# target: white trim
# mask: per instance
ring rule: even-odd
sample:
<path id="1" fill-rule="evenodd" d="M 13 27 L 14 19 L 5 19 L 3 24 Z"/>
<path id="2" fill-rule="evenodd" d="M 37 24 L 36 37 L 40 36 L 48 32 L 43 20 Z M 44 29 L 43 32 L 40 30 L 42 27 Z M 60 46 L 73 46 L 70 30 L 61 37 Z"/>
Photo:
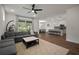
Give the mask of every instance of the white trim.
<path id="1" fill-rule="evenodd" d="M 77 41 L 66 39 L 66 41 L 74 43 L 79 44 L 79 42 Z"/>

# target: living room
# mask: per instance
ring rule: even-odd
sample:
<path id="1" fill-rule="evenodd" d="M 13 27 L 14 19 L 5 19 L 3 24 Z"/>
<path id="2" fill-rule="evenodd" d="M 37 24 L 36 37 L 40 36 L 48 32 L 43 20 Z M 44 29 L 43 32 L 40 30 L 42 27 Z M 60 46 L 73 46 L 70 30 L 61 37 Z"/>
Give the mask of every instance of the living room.
<path id="1" fill-rule="evenodd" d="M 79 54 L 79 40 L 78 40 L 79 38 L 78 33 L 79 35 L 78 30 L 79 30 L 78 26 L 79 16 L 78 17 L 79 9 L 79 5 L 77 4 L 0 4 L 0 29 L 1 27 L 0 32 L 0 55 L 9 55 L 7 54 L 16 55 L 64 55 L 71 54 L 69 55 L 75 54 Z M 74 23 L 76 24 L 73 24 Z"/>

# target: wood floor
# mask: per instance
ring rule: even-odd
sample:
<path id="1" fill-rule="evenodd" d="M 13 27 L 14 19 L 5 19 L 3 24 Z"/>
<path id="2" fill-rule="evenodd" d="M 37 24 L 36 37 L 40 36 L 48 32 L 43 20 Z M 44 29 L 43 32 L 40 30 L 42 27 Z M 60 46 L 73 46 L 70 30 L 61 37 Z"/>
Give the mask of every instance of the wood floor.
<path id="1" fill-rule="evenodd" d="M 70 42 L 66 41 L 66 35 L 62 36 L 54 35 L 50 35 L 46 33 L 40 33 L 39 36 L 40 38 L 46 40 L 50 42 L 58 45 L 66 48 L 69 49 L 69 53 L 67 54 L 69 54 L 72 55 L 70 54 L 75 55 L 79 55 L 79 44 L 77 44 Z"/>

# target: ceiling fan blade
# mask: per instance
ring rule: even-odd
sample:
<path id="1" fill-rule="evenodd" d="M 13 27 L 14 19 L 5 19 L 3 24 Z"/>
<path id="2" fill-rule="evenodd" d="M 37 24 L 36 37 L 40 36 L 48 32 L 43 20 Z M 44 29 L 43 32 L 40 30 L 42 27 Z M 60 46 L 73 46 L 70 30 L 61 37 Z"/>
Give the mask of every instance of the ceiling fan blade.
<path id="1" fill-rule="evenodd" d="M 36 13 L 38 12 L 34 11 L 35 14 L 38 14 Z"/>
<path id="2" fill-rule="evenodd" d="M 36 11 L 42 11 L 44 9 L 33 9 Z"/>
<path id="3" fill-rule="evenodd" d="M 24 7 L 22 8 L 26 9 L 31 10 L 31 9 Z"/>
<path id="4" fill-rule="evenodd" d="M 32 5 L 32 10 L 34 10 L 35 6 L 35 4 Z"/>

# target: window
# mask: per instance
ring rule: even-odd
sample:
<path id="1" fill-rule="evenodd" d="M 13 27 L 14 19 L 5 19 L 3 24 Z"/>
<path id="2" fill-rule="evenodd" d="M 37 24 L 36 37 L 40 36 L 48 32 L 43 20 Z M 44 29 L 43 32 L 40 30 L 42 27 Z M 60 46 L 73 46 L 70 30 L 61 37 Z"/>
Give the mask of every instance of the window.
<path id="1" fill-rule="evenodd" d="M 18 32 L 29 32 L 31 29 L 32 25 L 32 21 L 28 21 L 20 20 L 17 22 L 17 28 Z"/>

